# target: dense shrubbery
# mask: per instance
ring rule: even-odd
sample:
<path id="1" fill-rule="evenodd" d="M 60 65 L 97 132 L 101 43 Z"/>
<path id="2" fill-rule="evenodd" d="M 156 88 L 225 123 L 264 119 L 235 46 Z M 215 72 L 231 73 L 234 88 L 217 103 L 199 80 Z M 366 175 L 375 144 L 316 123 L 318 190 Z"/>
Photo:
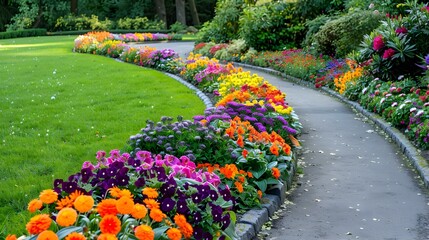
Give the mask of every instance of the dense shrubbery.
<path id="1" fill-rule="evenodd" d="M 42 36 L 46 36 L 47 34 L 47 30 L 45 29 L 24 29 L 26 30 L 21 30 L 4 32 L 0 32 L 0 39 L 4 39 L 15 38 L 23 37 Z"/>
<path id="2" fill-rule="evenodd" d="M 280 2 L 271 2 L 260 5 L 250 6 L 244 8 L 243 13 L 240 19 L 240 35 L 246 42 L 249 47 L 253 47 L 257 50 L 281 50 L 286 48 L 297 47 L 302 40 L 304 35 L 304 24 L 300 17 L 296 13 L 296 4 L 278 1 Z"/>
<path id="3" fill-rule="evenodd" d="M 325 23 L 314 36 L 314 43 L 317 51 L 330 56 L 342 57 L 354 50 L 357 50 L 365 34 L 368 34 L 380 25 L 380 20 L 384 17 L 371 11 L 358 11 L 343 16 Z"/>
<path id="4" fill-rule="evenodd" d="M 90 30 L 105 30 L 119 28 L 117 29 L 130 30 L 137 30 L 141 29 L 150 30 L 162 30 L 166 28 L 164 23 L 160 21 L 151 21 L 146 17 L 122 18 L 115 22 L 108 19 L 100 20 L 97 15 L 92 15 L 89 17 L 85 15 L 76 16 L 72 15 L 66 15 L 68 16 L 58 18 L 55 25 L 55 30 L 58 31 Z"/>
<path id="5" fill-rule="evenodd" d="M 213 41 L 218 43 L 227 42 L 236 38 L 239 28 L 239 20 L 242 10 L 244 4 L 244 0 L 223 0 L 217 2 L 216 9 L 216 15 L 213 20 L 204 24 L 200 32 L 200 41 L 204 42 L 208 42 Z"/>

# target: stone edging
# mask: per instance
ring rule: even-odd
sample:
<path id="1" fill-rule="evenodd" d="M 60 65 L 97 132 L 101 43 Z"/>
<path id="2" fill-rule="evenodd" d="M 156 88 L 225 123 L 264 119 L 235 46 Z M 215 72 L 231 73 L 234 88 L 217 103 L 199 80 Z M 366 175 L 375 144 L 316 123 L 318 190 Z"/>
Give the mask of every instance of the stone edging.
<path id="1" fill-rule="evenodd" d="M 292 180 L 295 174 L 297 166 L 296 156 L 293 160 L 292 168 L 288 172 L 288 177 L 287 181 L 269 190 L 262 200 L 261 208 L 255 208 L 248 211 L 238 217 L 236 225 L 236 233 L 238 237 L 238 240 L 254 240 L 264 224 L 269 221 L 269 219 L 280 207 L 286 199 L 286 191 L 292 187 Z M 202 99 L 207 108 L 214 106 L 210 99 L 200 90 L 193 85 L 176 75 L 170 73 L 162 72 L 166 75 L 176 80 L 186 86 L 190 89 L 195 91 L 198 96 Z M 299 149 L 296 149 L 294 154 L 295 156 L 299 155 Z"/>
<path id="2" fill-rule="evenodd" d="M 429 188 L 429 166 L 428 162 L 420 153 L 421 151 L 416 148 L 408 139 L 406 136 L 397 129 L 393 127 L 387 122 L 378 115 L 367 111 L 359 104 L 356 102 L 351 101 L 347 99 L 343 96 L 336 92 L 326 87 L 322 87 L 321 90 L 345 103 L 357 111 L 362 114 L 383 130 L 394 142 L 401 150 L 402 153 L 409 159 L 413 166 L 417 171 L 426 188 Z M 276 75 L 280 76 L 284 78 L 288 81 L 295 83 L 299 85 L 311 88 L 316 89 L 312 83 L 293 77 L 272 69 L 265 68 L 239 63 L 234 63 L 234 65 L 260 70 L 270 74 Z"/>

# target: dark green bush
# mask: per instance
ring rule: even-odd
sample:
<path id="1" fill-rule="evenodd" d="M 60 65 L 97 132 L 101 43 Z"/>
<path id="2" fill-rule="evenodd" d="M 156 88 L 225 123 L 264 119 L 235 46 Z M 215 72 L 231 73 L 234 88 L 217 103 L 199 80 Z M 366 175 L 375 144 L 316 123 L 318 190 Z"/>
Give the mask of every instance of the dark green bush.
<path id="1" fill-rule="evenodd" d="M 327 14 L 331 14 L 340 11 L 344 10 L 344 1 L 340 0 L 298 0 L 297 7 L 297 11 L 298 15 L 303 17 L 305 19 L 313 19 L 322 14 L 326 15 Z"/>
<path id="2" fill-rule="evenodd" d="M 93 30 L 106 30 L 112 28 L 113 24 L 113 22 L 106 18 L 104 21 L 99 20 L 97 15 L 93 15 L 89 17 L 85 15 L 76 16 L 72 15 L 66 15 L 68 16 L 61 17 L 57 19 L 55 26 L 55 30 L 58 31 L 70 31 L 90 29 Z"/>
<path id="3" fill-rule="evenodd" d="M 157 20 L 152 21 L 150 20 L 146 17 L 139 17 L 131 18 L 125 17 L 127 18 L 122 18 L 118 20 L 116 26 L 120 29 L 134 30 L 141 29 L 164 29 L 166 28 L 165 24 L 161 21 Z"/>
<path id="4" fill-rule="evenodd" d="M 221 43 L 230 41 L 237 38 L 239 27 L 239 20 L 244 4 L 244 0 L 223 0 L 217 2 L 216 10 L 216 14 L 212 21 L 204 23 L 203 28 L 199 31 L 199 37 L 201 42 L 209 42 L 213 41 L 217 43 Z"/>
<path id="5" fill-rule="evenodd" d="M 297 47 L 301 42 L 303 38 L 305 29 L 304 22 L 299 17 L 294 14 L 296 11 L 296 4 L 283 2 L 271 2 L 261 5 L 249 6 L 244 9 L 240 21 L 240 37 L 244 39 L 249 47 L 253 47 L 257 50 L 281 50 L 285 48 L 290 48 Z"/>
<path id="6" fill-rule="evenodd" d="M 23 37 L 43 36 L 45 36 L 47 35 L 47 30 L 45 29 L 24 29 L 26 30 L 10 31 L 4 32 L 0 32 L 0 39 L 18 38 Z"/>
<path id="7" fill-rule="evenodd" d="M 343 57 L 354 50 L 357 50 L 363 39 L 364 35 L 369 33 L 379 26 L 384 16 L 383 16 L 372 11 L 360 11 L 356 12 L 353 12 L 328 22 L 320 28 L 319 32 L 314 35 L 314 41 L 317 51 L 326 55 L 339 57 Z"/>
<path id="8" fill-rule="evenodd" d="M 310 48 L 314 42 L 314 35 L 319 31 L 321 27 L 327 23 L 327 22 L 335 19 L 339 17 L 325 15 L 321 15 L 311 20 L 307 20 L 305 24 L 307 30 L 304 41 L 303 41 L 302 45 L 308 48 Z"/>
<path id="9" fill-rule="evenodd" d="M 370 69 L 373 75 L 385 81 L 396 81 L 400 78 L 405 77 L 409 77 L 415 79 L 420 77 L 426 69 L 420 65 L 422 61 L 429 52 L 429 7 L 417 4 L 417 0 L 407 4 L 409 15 L 405 17 L 399 18 L 388 19 L 379 27 L 370 34 L 365 36 L 362 46 L 361 52 L 362 58 L 371 62 Z"/>

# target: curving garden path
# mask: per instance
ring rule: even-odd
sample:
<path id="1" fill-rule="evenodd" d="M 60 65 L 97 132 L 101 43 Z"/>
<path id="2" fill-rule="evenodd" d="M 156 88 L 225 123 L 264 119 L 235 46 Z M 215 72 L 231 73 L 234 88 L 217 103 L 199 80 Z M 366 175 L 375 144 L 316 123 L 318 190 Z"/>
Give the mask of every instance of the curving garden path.
<path id="1" fill-rule="evenodd" d="M 419 180 L 416 173 L 409 168 L 399 149 L 372 125 L 364 121 L 364 117 L 357 114 L 348 106 L 318 90 L 307 88 L 285 81 L 281 78 L 253 69 L 246 69 L 261 76 L 287 94 L 287 100 L 299 116 L 304 127 L 302 137 L 303 153 L 301 159 L 304 163 L 304 176 L 298 180 L 298 187 L 287 196 L 290 202 L 282 212 L 279 219 L 273 221 L 273 225 L 264 239 L 291 240 L 307 240 L 316 239 L 339 240 L 345 239 L 392 240 L 416 240 L 429 239 L 429 194 Z M 179 44 L 174 43 L 157 43 L 157 49 L 170 48 L 182 52 L 190 51 L 193 43 Z"/>

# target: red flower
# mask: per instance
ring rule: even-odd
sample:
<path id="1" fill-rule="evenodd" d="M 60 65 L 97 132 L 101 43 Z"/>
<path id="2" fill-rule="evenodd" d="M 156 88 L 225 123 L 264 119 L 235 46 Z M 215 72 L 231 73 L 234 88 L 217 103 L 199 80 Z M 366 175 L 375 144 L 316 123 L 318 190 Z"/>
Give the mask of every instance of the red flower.
<path id="1" fill-rule="evenodd" d="M 400 34 L 404 34 L 408 33 L 408 32 L 407 28 L 403 27 L 400 27 L 396 29 L 395 32 L 395 33 L 399 35 Z"/>
<path id="2" fill-rule="evenodd" d="M 386 50 L 385 50 L 382 57 L 384 58 L 382 59 L 387 59 L 392 57 L 395 53 L 395 50 L 391 48 L 390 48 Z"/>
<path id="3" fill-rule="evenodd" d="M 382 35 L 379 35 L 375 37 L 373 43 L 373 49 L 377 51 L 383 48 L 384 47 L 384 43 Z"/>

